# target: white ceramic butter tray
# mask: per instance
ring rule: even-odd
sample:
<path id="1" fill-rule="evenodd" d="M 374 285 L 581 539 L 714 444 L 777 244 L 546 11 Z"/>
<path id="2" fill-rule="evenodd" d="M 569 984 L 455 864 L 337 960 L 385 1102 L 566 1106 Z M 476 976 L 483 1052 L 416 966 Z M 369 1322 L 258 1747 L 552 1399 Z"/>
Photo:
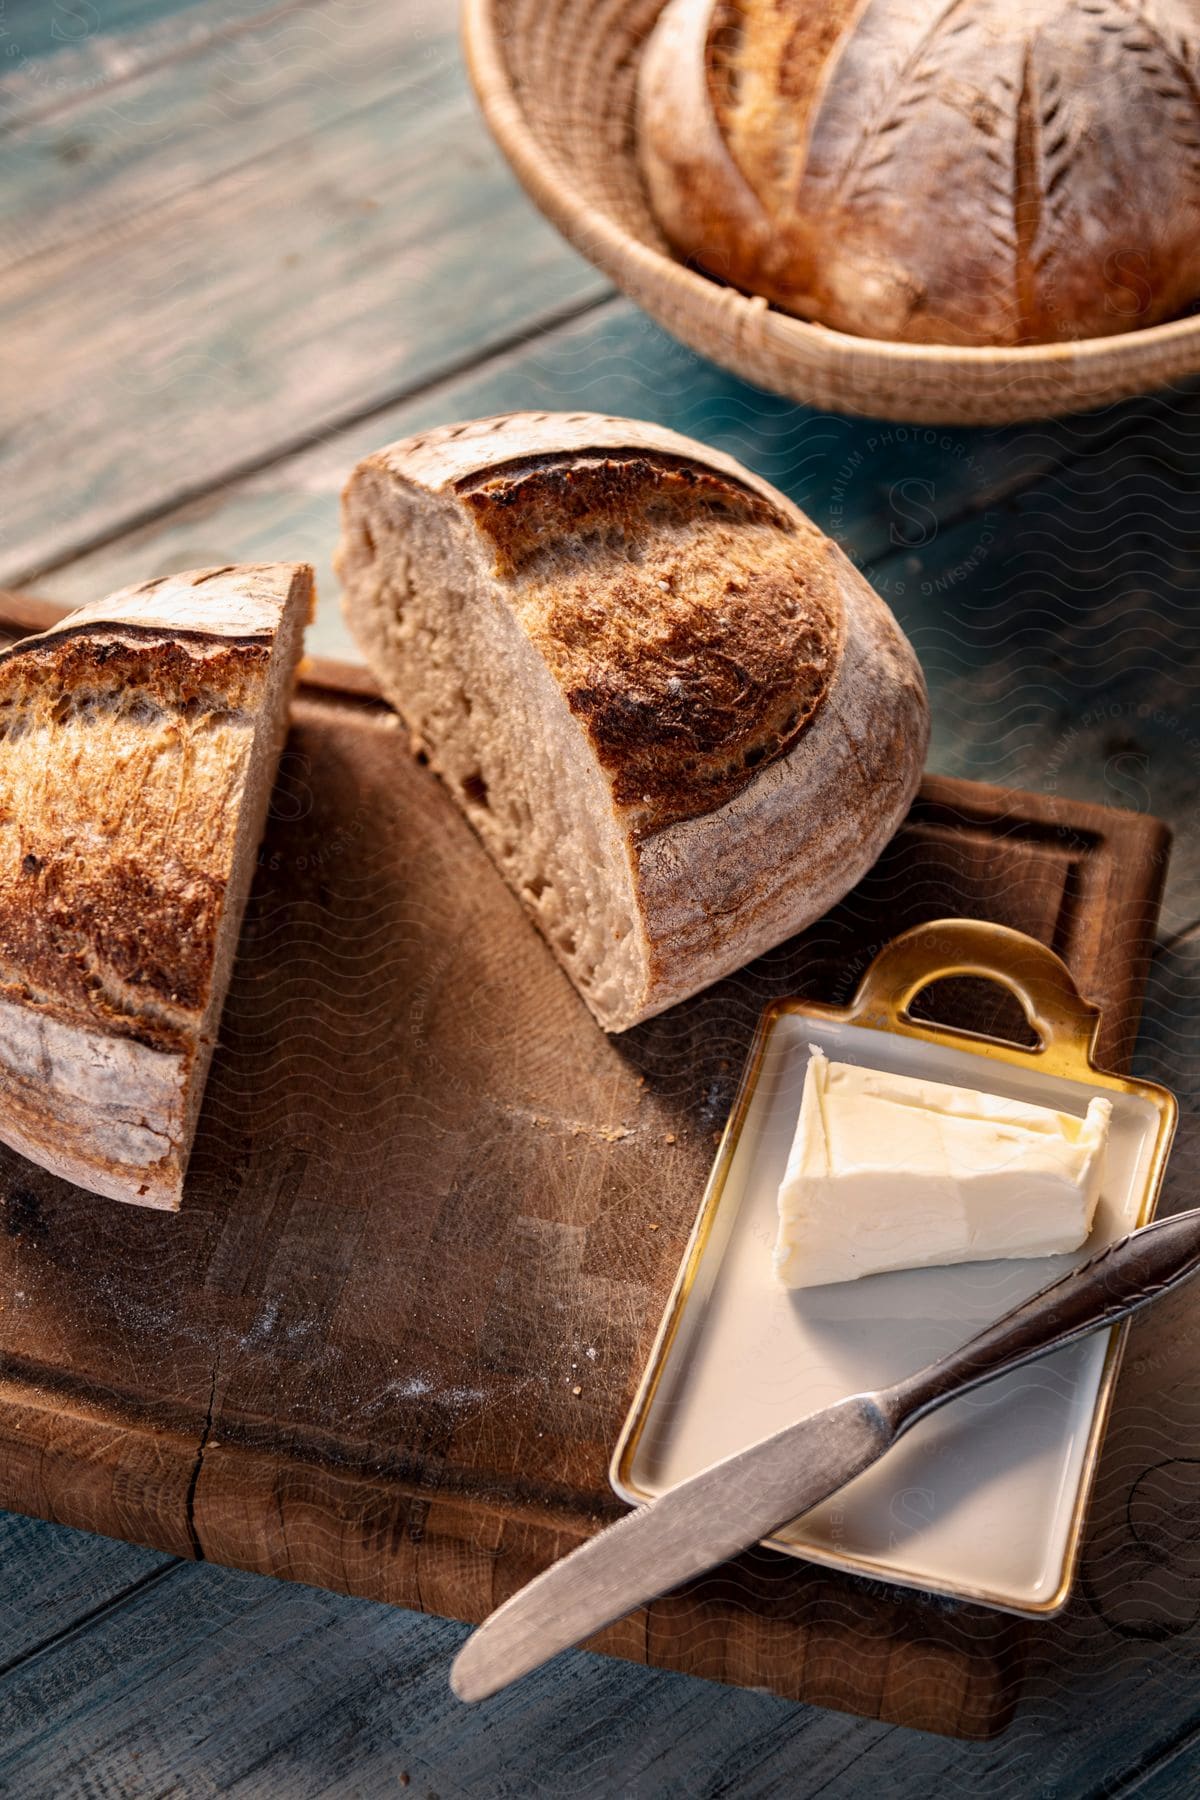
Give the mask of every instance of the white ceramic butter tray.
<path id="1" fill-rule="evenodd" d="M 849 1008 L 789 1000 L 773 1004 L 763 1016 L 662 1325 L 611 1465 L 612 1486 L 631 1503 L 648 1501 L 707 1466 L 854 1392 L 888 1385 L 944 1354 L 1066 1269 L 1153 1216 L 1175 1123 L 1175 1101 L 1162 1087 L 1096 1070 L 1091 1055 L 1099 1013 L 1080 997 L 1064 964 L 1036 941 L 1002 927 L 949 919 L 904 934 L 875 958 Z M 810 1044 L 837 1060 L 982 1090 L 1083 1115 L 1093 1095 L 1106 1095 L 1113 1107 L 1105 1176 L 1091 1240 L 1073 1256 L 989 1262 L 890 1273 L 808 1290 L 787 1290 L 773 1276 L 777 1194 L 796 1126 Z M 1072 1345 L 945 1407 L 915 1427 L 878 1465 L 770 1540 L 772 1546 L 817 1563 L 1026 1615 L 1053 1614 L 1068 1597 L 1126 1327 Z M 1017 995 L 1040 1042 L 1031 1050 L 916 1021 L 907 1009 L 929 982 L 958 974 L 987 975 Z"/>

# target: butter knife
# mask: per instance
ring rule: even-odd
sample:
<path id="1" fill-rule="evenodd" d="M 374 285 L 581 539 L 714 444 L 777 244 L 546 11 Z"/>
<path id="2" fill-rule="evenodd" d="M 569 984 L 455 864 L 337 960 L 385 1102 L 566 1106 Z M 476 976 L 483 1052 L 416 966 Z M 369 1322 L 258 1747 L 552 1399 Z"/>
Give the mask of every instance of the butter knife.
<path id="1" fill-rule="evenodd" d="M 451 1687 L 464 1702 L 481 1700 L 654 1597 L 730 1558 L 816 1506 L 876 1462 L 912 1425 L 944 1403 L 1131 1314 L 1194 1274 L 1200 1265 L 1200 1208 L 1137 1229 L 1045 1287 L 950 1354 L 890 1387 L 851 1396 L 690 1478 L 606 1529 L 541 1574 L 494 1612 L 469 1638 L 451 1666 Z"/>

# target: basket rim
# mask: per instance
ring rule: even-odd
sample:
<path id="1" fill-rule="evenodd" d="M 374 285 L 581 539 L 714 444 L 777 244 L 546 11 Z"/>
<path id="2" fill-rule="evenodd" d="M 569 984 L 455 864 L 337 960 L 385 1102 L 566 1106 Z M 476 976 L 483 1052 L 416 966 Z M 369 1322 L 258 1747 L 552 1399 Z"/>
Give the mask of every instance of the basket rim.
<path id="1" fill-rule="evenodd" d="M 863 378 L 886 362 L 896 368 L 1029 373 L 1044 369 L 1084 376 L 1154 364 L 1177 342 L 1195 338 L 1200 365 L 1200 312 L 1128 332 L 1051 344 L 972 346 L 903 343 L 841 332 L 786 312 L 762 298 L 725 286 L 633 236 L 587 200 L 563 176 L 551 169 L 516 95 L 497 24 L 498 0 L 462 0 L 461 31 L 467 68 L 487 124 L 530 196 L 580 251 L 619 285 L 634 270 L 661 292 L 675 290 L 680 306 L 725 309 L 734 321 L 754 319 L 760 330 L 765 324 L 780 347 L 804 345 L 808 354 L 823 355 L 848 370 L 857 365 Z"/>

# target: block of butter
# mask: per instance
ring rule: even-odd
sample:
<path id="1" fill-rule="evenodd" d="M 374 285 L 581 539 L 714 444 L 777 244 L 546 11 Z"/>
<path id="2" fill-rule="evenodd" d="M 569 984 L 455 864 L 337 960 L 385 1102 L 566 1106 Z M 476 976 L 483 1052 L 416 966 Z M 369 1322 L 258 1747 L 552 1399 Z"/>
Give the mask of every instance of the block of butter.
<path id="1" fill-rule="evenodd" d="M 811 1048 L 797 1129 L 779 1195 L 779 1229 L 774 1258 L 777 1275 L 789 1287 L 817 1286 L 890 1270 L 981 1260 L 1049 1255 L 1079 1249 L 1090 1233 L 1104 1167 L 1111 1103 L 1094 1096 L 1084 1117 L 969 1089 L 831 1061 L 818 1049 Z"/>

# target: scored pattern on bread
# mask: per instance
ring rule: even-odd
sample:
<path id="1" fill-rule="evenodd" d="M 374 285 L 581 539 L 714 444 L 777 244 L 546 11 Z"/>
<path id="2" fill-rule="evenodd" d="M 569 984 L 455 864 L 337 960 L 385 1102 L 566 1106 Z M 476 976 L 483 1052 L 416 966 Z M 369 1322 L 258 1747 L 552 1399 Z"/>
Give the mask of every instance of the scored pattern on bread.
<path id="1" fill-rule="evenodd" d="M 178 1201 L 269 794 L 286 726 L 287 707 L 311 602 L 311 570 L 278 564 L 199 571 L 125 590 L 0 653 L 0 1139 L 70 1180 L 111 1197 L 172 1209 Z"/>
<path id="2" fill-rule="evenodd" d="M 639 152 L 653 208 L 673 244 L 713 273 L 805 317 L 855 334 L 920 343 L 1013 345 L 1118 333 L 1178 316 L 1200 297 L 1200 0 L 898 0 L 669 0 L 646 50 L 639 77 Z"/>
<path id="3" fill-rule="evenodd" d="M 824 698 L 840 639 L 841 598 L 799 524 L 742 484 L 678 458 L 617 449 L 593 458 L 578 452 L 510 465 L 455 485 L 479 530 L 496 547 L 495 573 L 510 578 L 518 620 L 545 659 L 612 781 L 614 798 L 636 838 L 714 807 L 746 785 L 751 773 L 783 755 L 807 727 Z"/>
<path id="4" fill-rule="evenodd" d="M 359 464 L 346 488 L 339 562 L 347 621 L 377 677 L 602 1025 L 620 1031 L 717 979 L 818 916 L 868 868 L 906 810 L 920 773 L 928 730 L 924 689 L 914 657 L 891 615 L 841 553 L 787 499 L 725 456 L 656 426 L 589 415 L 520 414 L 448 428 L 387 448 Z"/>

